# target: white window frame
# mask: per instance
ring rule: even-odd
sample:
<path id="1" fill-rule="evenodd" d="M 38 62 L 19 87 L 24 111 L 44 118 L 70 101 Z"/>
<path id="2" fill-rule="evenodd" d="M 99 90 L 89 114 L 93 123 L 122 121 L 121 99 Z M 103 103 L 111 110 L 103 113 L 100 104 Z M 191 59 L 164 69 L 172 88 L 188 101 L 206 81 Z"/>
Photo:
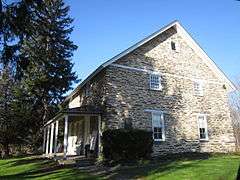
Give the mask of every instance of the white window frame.
<path id="1" fill-rule="evenodd" d="M 162 88 L 161 75 L 158 73 L 151 73 L 149 77 L 149 85 L 151 90 L 162 90 Z M 153 78 L 158 78 L 159 83 L 157 88 L 156 86 L 155 88 L 155 85 L 152 85 L 157 82 L 153 82 Z"/>
<path id="2" fill-rule="evenodd" d="M 195 80 L 193 85 L 194 87 L 194 94 L 198 96 L 203 96 L 204 94 L 204 85 L 203 81 L 199 80 Z"/>
<path id="3" fill-rule="evenodd" d="M 209 139 L 208 134 L 208 130 L 207 115 L 205 114 L 198 114 L 197 117 L 198 131 L 199 140 L 202 141 L 208 141 Z M 200 125 L 199 118 L 202 117 L 203 117 L 204 122 L 204 126 L 206 135 L 206 138 L 201 138 L 200 135 Z"/>
<path id="4" fill-rule="evenodd" d="M 164 117 L 164 113 L 162 112 L 153 112 L 151 113 L 152 117 L 151 116 L 152 120 L 152 136 L 154 141 L 165 141 L 165 130 Z M 154 136 L 154 127 L 159 127 L 157 128 L 161 127 L 162 129 L 162 139 L 155 139 Z M 153 126 L 153 117 L 155 116 L 159 116 L 160 119 L 159 126 Z"/>

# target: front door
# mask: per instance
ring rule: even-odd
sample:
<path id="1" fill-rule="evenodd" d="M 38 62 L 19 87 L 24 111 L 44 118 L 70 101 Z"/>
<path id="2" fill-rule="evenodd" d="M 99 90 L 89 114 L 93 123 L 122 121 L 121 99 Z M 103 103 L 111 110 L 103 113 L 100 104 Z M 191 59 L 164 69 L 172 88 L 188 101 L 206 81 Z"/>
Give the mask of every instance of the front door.
<path id="1" fill-rule="evenodd" d="M 76 155 L 76 145 L 77 139 L 76 128 L 76 124 L 75 122 L 71 122 L 69 126 L 69 130 L 68 143 L 68 152 L 67 150 L 68 155 Z"/>

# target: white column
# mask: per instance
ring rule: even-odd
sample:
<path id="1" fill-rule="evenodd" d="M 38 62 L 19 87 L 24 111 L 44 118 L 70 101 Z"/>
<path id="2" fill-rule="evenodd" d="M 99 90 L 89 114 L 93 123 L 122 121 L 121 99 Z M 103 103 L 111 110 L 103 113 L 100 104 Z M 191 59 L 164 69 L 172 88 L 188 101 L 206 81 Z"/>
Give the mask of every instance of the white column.
<path id="1" fill-rule="evenodd" d="M 46 146 L 46 127 L 44 127 L 43 130 L 43 144 L 42 149 L 44 155 L 46 152 L 46 148 L 45 150 Z"/>
<path id="2" fill-rule="evenodd" d="M 66 159 L 67 150 L 68 142 L 68 115 L 65 116 L 64 132 L 64 159 Z"/>
<path id="3" fill-rule="evenodd" d="M 67 141 L 68 142 L 67 149 L 67 155 L 72 155 L 72 136 L 71 138 L 73 127 L 72 129 L 73 125 L 73 122 L 69 122 L 68 124 L 68 128 Z"/>
<path id="4" fill-rule="evenodd" d="M 83 119 L 84 125 L 84 155 L 86 153 L 85 150 L 85 146 L 88 142 L 87 143 L 88 135 L 88 129 L 87 125 L 88 127 L 88 122 L 89 120 L 87 116 L 84 116 L 84 121 Z"/>
<path id="5" fill-rule="evenodd" d="M 98 118 L 98 158 L 100 156 L 101 150 L 101 133 L 102 135 L 101 128 L 101 115 L 99 115 Z"/>
<path id="6" fill-rule="evenodd" d="M 57 151 L 57 147 L 58 133 L 58 126 L 59 122 L 57 121 L 56 120 L 55 127 L 55 135 L 54 148 L 54 156 L 56 156 Z"/>
<path id="7" fill-rule="evenodd" d="M 90 117 L 89 116 L 85 116 L 84 119 L 84 144 L 85 146 L 88 142 L 89 144 L 89 140 L 90 128 Z"/>
<path id="8" fill-rule="evenodd" d="M 53 152 L 53 140 L 54 136 L 53 138 L 54 132 L 54 123 L 52 123 L 51 126 L 51 132 L 50 145 L 50 154 L 54 153 Z"/>
<path id="9" fill-rule="evenodd" d="M 49 141 L 50 131 L 50 127 L 48 124 L 47 129 L 47 138 L 46 149 L 47 150 L 45 151 L 47 156 L 49 153 Z"/>

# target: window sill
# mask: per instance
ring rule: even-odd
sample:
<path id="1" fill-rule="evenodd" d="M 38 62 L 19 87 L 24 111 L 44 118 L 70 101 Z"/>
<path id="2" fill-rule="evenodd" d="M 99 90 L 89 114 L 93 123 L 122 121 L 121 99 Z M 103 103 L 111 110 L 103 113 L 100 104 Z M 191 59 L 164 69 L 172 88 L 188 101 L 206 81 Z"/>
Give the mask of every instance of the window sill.
<path id="1" fill-rule="evenodd" d="M 162 88 L 158 89 L 151 89 L 151 88 L 148 90 L 157 91 L 162 91 Z"/>
<path id="2" fill-rule="evenodd" d="M 153 145 L 157 145 L 156 146 L 160 145 L 166 141 L 164 140 L 154 140 Z"/>
<path id="3" fill-rule="evenodd" d="M 200 142 L 209 142 L 209 139 L 199 139 Z"/>
<path id="4" fill-rule="evenodd" d="M 154 142 L 164 142 L 166 140 L 164 139 L 154 139 Z"/>
<path id="5" fill-rule="evenodd" d="M 202 94 L 194 94 L 194 96 L 201 97 L 205 96 Z"/>

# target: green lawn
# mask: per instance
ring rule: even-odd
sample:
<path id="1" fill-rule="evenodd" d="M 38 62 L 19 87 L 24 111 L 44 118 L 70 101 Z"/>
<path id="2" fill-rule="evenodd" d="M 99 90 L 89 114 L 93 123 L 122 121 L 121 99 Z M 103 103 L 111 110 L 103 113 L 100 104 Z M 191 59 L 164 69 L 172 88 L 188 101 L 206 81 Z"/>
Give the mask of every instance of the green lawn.
<path id="1" fill-rule="evenodd" d="M 159 161 L 148 163 L 144 165 L 140 165 L 136 167 L 120 168 L 105 169 L 105 171 L 99 170 L 99 173 L 97 170 L 90 173 L 84 172 L 79 170 L 75 167 L 67 166 L 61 166 L 57 165 L 54 161 L 43 159 L 36 157 L 32 157 L 12 158 L 5 160 L 0 160 L 0 179 L 109 179 L 132 179 L 136 178 L 141 179 L 165 179 L 176 180 L 181 179 L 214 180 L 235 180 L 237 176 L 238 170 L 240 163 L 240 156 L 234 155 L 215 155 L 210 157 L 198 158 L 189 158 L 174 160 L 170 160 L 165 162 Z"/>

